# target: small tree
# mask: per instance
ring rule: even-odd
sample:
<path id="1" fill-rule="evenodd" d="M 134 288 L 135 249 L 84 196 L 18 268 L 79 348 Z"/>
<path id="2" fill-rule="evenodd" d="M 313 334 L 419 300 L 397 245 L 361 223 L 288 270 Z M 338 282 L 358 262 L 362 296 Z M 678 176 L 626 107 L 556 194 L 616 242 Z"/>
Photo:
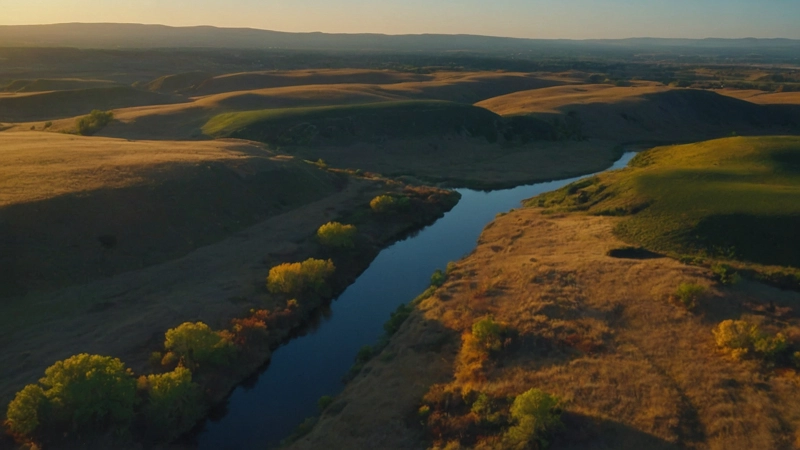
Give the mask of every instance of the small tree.
<path id="1" fill-rule="evenodd" d="M 329 292 L 328 279 L 335 273 L 335 266 L 331 260 L 320 260 L 311 258 L 301 263 L 286 263 L 272 268 L 267 279 L 267 286 L 270 291 L 274 293 L 282 293 L 290 295 L 297 296 L 307 292 L 319 295 L 325 295 Z"/>
<path id="2" fill-rule="evenodd" d="M 317 234 L 319 241 L 326 246 L 336 248 L 353 248 L 355 245 L 355 238 L 357 231 L 356 227 L 352 225 L 344 225 L 338 222 L 330 222 L 323 225 L 318 229 Z"/>
<path id="3" fill-rule="evenodd" d="M 174 371 L 162 374 L 156 374 L 139 377 L 139 388 L 147 392 L 146 404 L 143 410 L 148 432 L 156 438 L 165 439 L 171 439 L 192 426 L 203 416 L 205 409 L 200 388 L 196 383 L 192 382 L 192 373 L 188 368 L 178 366 Z"/>
<path id="4" fill-rule="evenodd" d="M 136 398 L 136 382 L 131 372 L 119 359 L 95 355 L 79 354 L 57 363 L 45 370 L 45 376 L 39 381 L 40 385 L 27 385 L 8 406 L 7 414 L 9 427 L 14 433 L 29 436 L 38 429 L 46 427 L 49 432 L 68 428 L 76 432 L 103 433 L 109 426 L 126 430 L 134 415 L 134 405 Z"/>
<path id="5" fill-rule="evenodd" d="M 559 399 L 538 389 L 531 389 L 515 398 L 510 410 L 512 420 L 515 424 L 505 433 L 504 442 L 508 448 L 514 449 L 541 448 L 547 446 L 546 438 L 548 434 L 562 427 Z"/>
<path id="6" fill-rule="evenodd" d="M 192 323 L 187 322 L 166 332 L 164 347 L 177 355 L 188 367 L 198 367 L 206 364 L 219 366 L 227 364 L 234 358 L 235 350 L 232 342 L 220 333 L 212 330 L 209 326 L 202 322 Z"/>

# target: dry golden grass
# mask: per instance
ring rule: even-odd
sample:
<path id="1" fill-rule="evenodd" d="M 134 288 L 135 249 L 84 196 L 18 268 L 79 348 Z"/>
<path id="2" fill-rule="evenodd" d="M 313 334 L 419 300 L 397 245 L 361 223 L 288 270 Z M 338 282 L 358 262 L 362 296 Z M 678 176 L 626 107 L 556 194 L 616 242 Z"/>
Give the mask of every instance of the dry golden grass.
<path id="1" fill-rule="evenodd" d="M 581 105 L 597 103 L 609 104 L 627 100 L 637 100 L 641 95 L 669 91 L 671 88 L 653 82 L 638 82 L 632 87 L 617 87 L 610 85 L 602 84 L 558 86 L 528 91 L 518 92 L 482 101 L 476 104 L 500 115 L 511 115 L 537 113 L 559 113 L 564 105 Z"/>
<path id="2" fill-rule="evenodd" d="M 687 142 L 727 136 L 732 134 L 747 135 L 770 134 L 794 134 L 800 121 L 800 108 L 772 103 L 758 104 L 751 98 L 742 100 L 713 91 L 673 88 L 650 82 L 637 82 L 629 87 L 618 87 L 607 85 L 570 85 L 519 92 L 486 100 L 476 104 L 501 115 L 529 115 L 546 120 L 564 119 L 569 113 L 582 124 L 583 134 L 592 138 L 634 142 Z"/>
<path id="3" fill-rule="evenodd" d="M 757 90 L 746 90 L 724 89 L 724 90 L 715 91 L 731 97 L 749 101 L 753 103 L 765 105 L 783 104 L 796 105 L 800 105 L 800 92 L 768 92 Z"/>
<path id="4" fill-rule="evenodd" d="M 792 370 L 777 373 L 752 361 L 735 361 L 716 350 L 711 330 L 720 320 L 752 314 L 753 305 L 773 301 L 780 307 L 795 307 L 800 295 L 749 282 L 725 288 L 714 285 L 708 272 L 667 259 L 616 259 L 605 255 L 609 249 L 625 246 L 611 234 L 617 218 L 572 215 L 562 217 L 542 215 L 538 209 L 516 210 L 487 226 L 475 251 L 459 263 L 447 283 L 431 298 L 422 302 L 386 349 L 395 359 L 376 357 L 336 401 L 344 406 L 339 413 L 326 413 L 312 433 L 291 447 L 297 449 L 318 448 L 326 443 L 341 448 L 424 448 L 427 442 L 416 416 L 425 384 L 446 383 L 457 392 L 469 387 L 496 397 L 514 396 L 535 387 L 557 395 L 564 400 L 567 431 L 556 438 L 553 448 L 584 449 L 692 448 L 701 449 L 767 449 L 792 448 L 800 422 L 800 378 Z M 520 332 L 514 343 L 483 366 L 483 377 L 456 378 L 462 334 L 488 313 Z M 713 295 L 701 301 L 694 315 L 668 301 L 680 282 L 693 282 L 710 288 Z M 781 318 L 784 328 L 798 325 L 796 313 Z"/>
<path id="5" fill-rule="evenodd" d="M 114 111 L 116 120 L 99 134 L 104 136 L 137 139 L 182 139 L 202 137 L 201 127 L 212 117 L 221 113 L 248 110 L 344 105 L 415 99 L 420 100 L 432 99 L 470 103 L 520 90 L 527 90 L 568 83 L 562 79 L 533 74 L 484 72 L 444 72 L 427 75 L 419 75 L 388 71 L 322 70 L 233 74 L 214 78 L 214 89 L 206 91 L 202 89 L 184 103 L 123 108 Z M 49 131 L 68 131 L 74 129 L 76 117 L 54 120 Z M 12 130 L 26 131 L 33 127 L 40 131 L 44 129 L 44 121 L 16 123 Z"/>
<path id="6" fill-rule="evenodd" d="M 8 131 L 0 134 L 0 207 L 50 198 L 55 196 L 92 191 L 98 189 L 121 188 L 139 184 L 158 182 L 159 172 L 164 173 L 159 166 L 167 164 L 198 164 L 202 162 L 226 160 L 245 160 L 259 153 L 266 156 L 272 156 L 258 146 L 234 141 L 179 142 L 138 141 L 134 142 L 118 139 L 86 137 L 54 133 Z"/>

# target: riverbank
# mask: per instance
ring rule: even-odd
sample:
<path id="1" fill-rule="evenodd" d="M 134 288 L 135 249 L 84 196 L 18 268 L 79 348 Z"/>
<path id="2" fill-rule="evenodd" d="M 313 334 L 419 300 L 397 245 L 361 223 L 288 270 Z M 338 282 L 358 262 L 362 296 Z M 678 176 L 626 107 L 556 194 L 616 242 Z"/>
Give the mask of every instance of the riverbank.
<path id="1" fill-rule="evenodd" d="M 320 225 L 333 220 L 351 221 L 358 224 L 360 231 L 359 251 L 342 264 L 333 282 L 333 292 L 339 292 L 364 270 L 380 249 L 409 232 L 434 221 L 457 202 L 457 194 L 433 188 L 414 188 L 389 180 L 350 177 L 346 186 L 339 192 L 248 228 L 220 242 L 200 248 L 179 259 L 118 275 L 109 279 L 26 297 L 27 306 L 69 304 L 81 307 L 63 315 L 43 314 L 37 320 L 17 323 L 13 334 L 4 335 L 0 390 L 5 405 L 22 386 L 39 378 L 46 367 L 75 353 L 82 352 L 119 357 L 138 374 L 153 372 L 149 357 L 152 351 L 160 350 L 166 330 L 186 321 L 204 321 L 217 330 L 229 326 L 231 318 L 245 316 L 250 309 L 276 309 L 286 302 L 269 294 L 264 282 L 270 268 L 281 263 L 300 261 L 323 252 L 315 237 L 316 230 Z M 222 376 L 215 376 L 206 387 L 208 397 L 215 402 L 221 401 L 234 386 L 257 370 L 270 358 L 267 351 Z M 417 209 L 411 213 L 396 215 L 387 220 L 370 214 L 369 203 L 373 197 L 387 193 L 410 196 Z M 320 298 L 317 303 L 301 303 L 293 322 L 271 330 L 269 346 L 276 346 L 318 310 L 325 300 Z"/>
<path id="2" fill-rule="evenodd" d="M 513 211 L 487 225 L 474 252 L 456 264 L 447 282 L 430 298 L 421 302 L 381 354 L 374 357 L 326 410 L 312 431 L 289 448 L 426 448 L 456 440 L 472 448 L 486 432 L 470 414 L 467 392 L 482 393 L 498 402 L 535 387 L 561 397 L 567 433 L 557 434 L 552 444 L 560 448 L 694 448 L 773 449 L 793 441 L 800 412 L 795 406 L 800 395 L 798 377 L 792 369 L 775 373 L 751 360 L 735 361 L 717 351 L 711 329 L 724 319 L 761 316 L 767 324 L 800 300 L 800 294 L 747 281 L 731 286 L 718 285 L 710 271 L 663 257 L 617 258 L 608 256 L 609 250 L 627 246 L 612 233 L 620 218 L 579 215 L 545 215 L 538 207 Z M 473 322 L 489 315 L 516 332 L 509 346 L 472 373 L 463 362 L 462 335 L 469 334 Z M 455 394 L 440 436 L 424 425 L 427 417 L 419 415 L 424 396 L 437 389 Z M 680 283 L 694 283 L 709 290 L 692 313 L 670 301 Z M 796 330 L 799 321 L 794 313 L 777 319 Z M 773 312 L 762 312 L 767 301 L 773 302 Z"/>

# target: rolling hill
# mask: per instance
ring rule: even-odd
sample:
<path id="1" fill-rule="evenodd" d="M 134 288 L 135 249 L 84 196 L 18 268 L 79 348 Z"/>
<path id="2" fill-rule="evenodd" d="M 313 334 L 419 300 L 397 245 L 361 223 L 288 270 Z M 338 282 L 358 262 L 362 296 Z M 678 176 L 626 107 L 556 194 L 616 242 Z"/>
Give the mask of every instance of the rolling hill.
<path id="1" fill-rule="evenodd" d="M 739 134 L 771 134 L 796 133 L 800 128 L 800 106 L 772 105 L 760 105 L 704 90 L 670 88 L 654 83 L 639 83 L 630 87 L 618 87 L 607 85 L 562 86 L 515 93 L 490 99 L 476 104 L 504 116 L 527 115 L 547 120 L 572 115 L 581 121 L 584 135 L 591 138 L 629 141 L 674 142 L 700 140 Z"/>
<path id="2" fill-rule="evenodd" d="M 180 101 L 177 97 L 121 86 L 111 87 L 95 88 L 29 93 L 4 96 L 0 94 L 0 121 L 11 122 L 24 122 L 50 120 L 71 117 L 86 114 L 95 109 L 104 110 L 126 107 L 172 103 Z"/>
<path id="3" fill-rule="evenodd" d="M 3 132 L 0 136 L 0 236 L 3 295 L 79 283 L 175 258 L 257 222 L 338 191 L 345 181 L 341 178 L 304 163 L 282 158 L 251 144 L 219 141 L 207 142 L 130 142 L 116 139 L 79 137 L 55 133 Z"/>
<path id="4" fill-rule="evenodd" d="M 547 208 L 586 211 L 591 214 L 626 216 L 617 228 L 618 234 L 624 239 L 656 251 L 674 254 L 707 255 L 761 264 L 800 267 L 800 245 L 794 232 L 800 228 L 800 137 L 749 137 L 731 138 L 678 146 L 657 148 L 638 155 L 627 170 L 602 175 L 531 200 L 528 204 Z"/>

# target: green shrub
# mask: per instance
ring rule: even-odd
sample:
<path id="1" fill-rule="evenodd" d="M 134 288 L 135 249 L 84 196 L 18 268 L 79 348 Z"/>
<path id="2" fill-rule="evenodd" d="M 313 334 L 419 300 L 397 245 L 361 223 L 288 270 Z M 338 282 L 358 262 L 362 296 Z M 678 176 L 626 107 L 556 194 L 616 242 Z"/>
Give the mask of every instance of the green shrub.
<path id="1" fill-rule="evenodd" d="M 546 448 L 548 444 L 546 439 L 549 434 L 563 427 L 559 405 L 559 399 L 538 389 L 531 389 L 515 398 L 510 410 L 513 426 L 507 430 L 503 438 L 504 444 L 510 449 Z"/>
<path id="2" fill-rule="evenodd" d="M 740 358 L 748 354 L 755 354 L 768 361 L 774 361 L 786 352 L 788 345 L 786 337 L 782 334 L 771 335 L 765 332 L 757 325 L 744 320 L 724 320 L 712 331 L 718 346 L 732 354 L 735 358 Z"/>
<path id="3" fill-rule="evenodd" d="M 721 283 L 725 285 L 732 285 L 737 283 L 741 280 L 741 276 L 730 266 L 726 264 L 717 263 L 712 266 L 711 269 L 714 274 L 716 279 Z"/>
<path id="4" fill-rule="evenodd" d="M 165 348 L 181 359 L 187 367 L 195 368 L 206 365 L 223 366 L 231 362 L 235 354 L 235 348 L 232 342 L 220 333 L 214 331 L 207 325 L 201 322 L 193 323 L 188 322 L 167 331 L 165 337 Z"/>
<path id="5" fill-rule="evenodd" d="M 177 367 L 174 371 L 162 374 L 157 374 L 139 377 L 139 388 L 147 392 L 146 404 L 143 410 L 148 433 L 153 437 L 161 439 L 172 439 L 195 424 L 204 414 L 205 408 L 200 387 L 192 381 L 192 374 L 189 369 L 182 367 Z"/>
<path id="6" fill-rule="evenodd" d="M 431 286 L 440 287 L 445 283 L 447 278 L 445 274 L 442 270 L 438 269 L 432 274 L 430 281 Z"/>
<path id="7" fill-rule="evenodd" d="M 473 324 L 472 331 L 472 336 L 476 339 L 477 343 L 484 351 L 491 352 L 495 352 L 501 350 L 504 344 L 506 334 L 508 330 L 506 326 L 497 322 L 491 317 L 486 317 Z"/>
<path id="8" fill-rule="evenodd" d="M 114 116 L 112 112 L 105 112 L 97 110 L 93 110 L 89 115 L 79 118 L 76 122 L 76 129 L 78 134 L 86 136 L 92 135 L 99 131 L 110 123 Z"/>
<path id="9" fill-rule="evenodd" d="M 274 293 L 284 293 L 289 295 L 298 296 L 304 293 L 313 293 L 319 295 L 327 295 L 330 290 L 327 282 L 336 270 L 332 260 L 320 260 L 311 258 L 301 263 L 286 263 L 272 268 L 267 279 L 267 288 Z"/>
<path id="10" fill-rule="evenodd" d="M 485 425 L 496 425 L 501 421 L 502 416 L 494 404 L 493 400 L 487 395 L 485 393 L 481 393 L 473 403 L 470 409 L 473 414 L 480 418 L 481 422 Z"/>
<path id="11" fill-rule="evenodd" d="M 707 292 L 706 288 L 700 285 L 693 283 L 681 283 L 675 293 L 675 298 L 686 308 L 690 310 L 696 308 L 697 302 L 705 296 Z"/>
<path id="12" fill-rule="evenodd" d="M 390 318 L 384 325 L 384 329 L 388 337 L 394 335 L 409 316 L 414 309 L 412 306 L 403 304 L 399 305 L 395 312 L 391 313 Z"/>
<path id="13" fill-rule="evenodd" d="M 43 428 L 50 432 L 69 429 L 79 433 L 101 433 L 111 427 L 121 430 L 127 429 L 133 418 L 136 395 L 136 382 L 131 372 L 119 359 L 87 354 L 79 354 L 57 363 L 45 370 L 45 377 L 40 380 L 38 385 L 27 385 L 9 405 L 7 412 L 9 428 L 17 434 L 29 436 L 38 429 Z"/>
<path id="14" fill-rule="evenodd" d="M 349 249 L 355 247 L 355 237 L 357 233 L 357 228 L 352 225 L 344 225 L 338 222 L 330 222 L 321 226 L 320 226 L 317 232 L 317 237 L 322 244 L 329 247 Z"/>
<path id="15" fill-rule="evenodd" d="M 46 121 L 44 125 L 44 129 L 47 129 L 51 127 L 53 123 L 51 122 L 53 121 Z"/>

